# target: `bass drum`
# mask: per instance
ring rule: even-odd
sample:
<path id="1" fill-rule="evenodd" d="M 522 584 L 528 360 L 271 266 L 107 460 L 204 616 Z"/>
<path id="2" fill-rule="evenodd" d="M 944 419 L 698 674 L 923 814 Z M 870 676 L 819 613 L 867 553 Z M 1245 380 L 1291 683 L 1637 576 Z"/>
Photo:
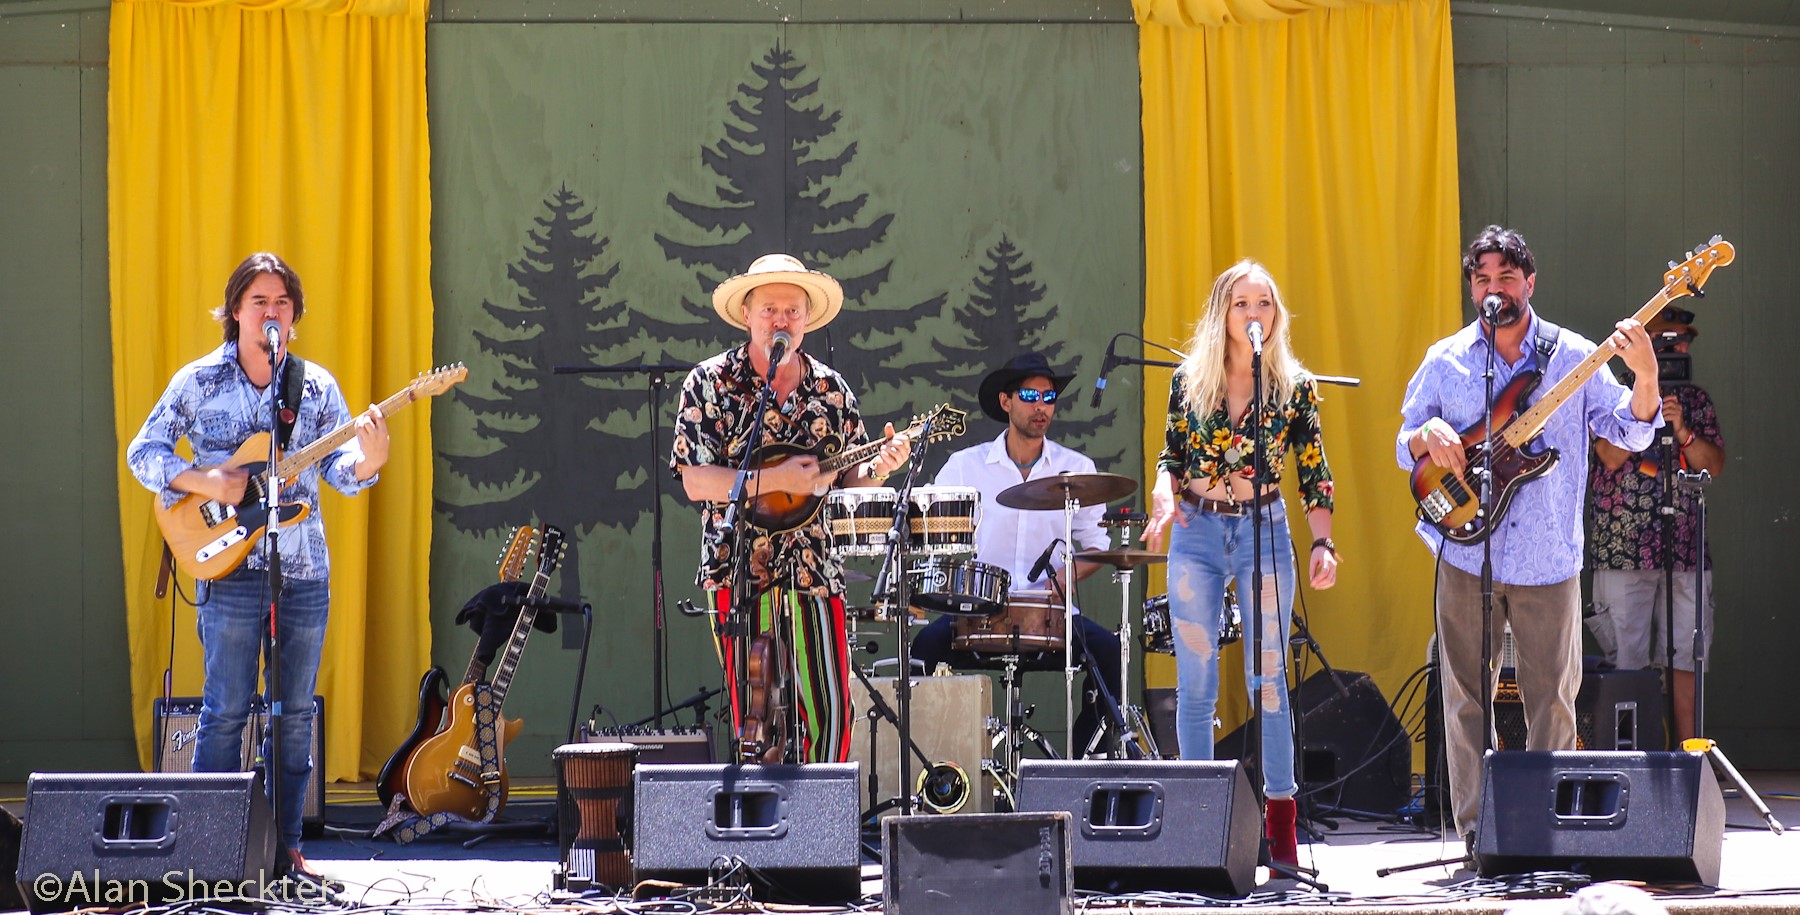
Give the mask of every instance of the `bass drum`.
<path id="1" fill-rule="evenodd" d="M 986 617 L 960 617 L 954 620 L 953 649 L 981 654 L 1031 654 L 1062 651 L 1066 645 L 1064 607 L 1048 591 L 1021 591 L 1010 594 L 1002 612 Z"/>
<path id="2" fill-rule="evenodd" d="M 1145 652 L 1174 655 L 1172 625 L 1167 594 L 1147 598 L 1143 604 L 1142 645 Z M 1221 614 L 1218 645 L 1223 647 L 1241 640 L 1241 621 L 1234 588 L 1227 588 Z"/>
<path id="3" fill-rule="evenodd" d="M 1001 567 L 977 561 L 954 562 L 940 557 L 910 571 L 913 604 L 926 610 L 960 616 L 985 616 L 999 612 L 1006 605 L 1010 574 Z"/>

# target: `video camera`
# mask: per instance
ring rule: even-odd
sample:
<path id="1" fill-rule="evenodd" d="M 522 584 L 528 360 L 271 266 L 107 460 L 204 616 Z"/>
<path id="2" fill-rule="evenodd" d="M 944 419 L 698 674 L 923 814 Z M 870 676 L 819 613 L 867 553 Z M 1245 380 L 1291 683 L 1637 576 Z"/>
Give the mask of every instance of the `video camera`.
<path id="1" fill-rule="evenodd" d="M 1665 307 L 1658 319 L 1651 321 L 1651 340 L 1657 359 L 1659 384 L 1664 388 L 1692 383 L 1691 355 L 1678 349 L 1679 344 L 1692 340 L 1696 334 L 1690 327 L 1695 315 L 1691 312 L 1671 305 Z"/>

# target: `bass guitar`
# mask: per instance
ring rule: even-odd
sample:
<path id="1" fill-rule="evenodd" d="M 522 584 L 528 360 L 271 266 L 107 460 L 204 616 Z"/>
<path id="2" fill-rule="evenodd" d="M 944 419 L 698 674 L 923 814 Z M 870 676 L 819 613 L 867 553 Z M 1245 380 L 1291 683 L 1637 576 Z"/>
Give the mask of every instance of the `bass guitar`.
<path id="1" fill-rule="evenodd" d="M 801 455 L 818 458 L 821 473 L 837 472 L 874 458 L 893 437 L 904 436 L 916 441 L 922 438 L 937 441 L 960 435 L 966 431 L 967 412 L 941 404 L 927 415 L 914 418 L 908 428 L 893 435 L 844 450 L 842 438 L 835 434 L 826 435 L 809 448 L 787 443 L 771 443 L 760 448 L 751 464 L 758 469 L 771 468 Z M 818 513 L 824 499 L 824 493 L 769 492 L 752 497 L 746 513 L 752 524 L 771 533 L 782 533 L 796 529 L 810 522 Z"/>
<path id="2" fill-rule="evenodd" d="M 505 747 L 522 729 L 522 719 L 505 720 L 496 737 L 496 770 L 485 771 L 477 733 L 475 690 L 480 684 L 468 683 L 457 687 L 448 703 L 449 720 L 439 732 L 421 743 L 405 766 L 404 792 L 412 809 L 423 817 L 446 811 L 477 820 L 486 812 L 488 785 L 497 782 L 501 807 L 505 801 L 509 780 L 504 757 Z M 501 711 L 507 691 L 515 674 L 537 612 L 537 600 L 545 595 L 550 577 L 559 565 L 566 546 L 562 530 L 546 524 L 538 551 L 537 571 L 523 600 L 519 616 L 489 686 L 496 715 Z"/>
<path id="3" fill-rule="evenodd" d="M 1526 409 L 1523 405 L 1542 377 L 1535 370 L 1522 371 L 1497 394 L 1492 405 L 1492 422 L 1498 427 L 1492 438 L 1493 518 L 1484 517 L 1480 473 L 1473 473 L 1485 464 L 1486 423 L 1478 419 L 1459 434 L 1468 466 L 1458 474 L 1433 462 L 1427 454 L 1416 461 L 1409 484 L 1421 518 L 1435 526 L 1448 542 L 1464 545 L 1481 543 L 1505 513 L 1519 486 L 1548 472 L 1560 457 L 1554 448 L 1527 449 L 1558 408 L 1566 402 L 1618 351 L 1608 339 Z M 1730 264 L 1736 255 L 1733 246 L 1715 236 L 1708 245 L 1695 250 L 1680 264 L 1671 263 L 1664 277 L 1664 287 L 1631 317 L 1645 325 L 1670 302 L 1687 295 L 1703 296 L 1703 288 L 1714 269 Z"/>
<path id="4" fill-rule="evenodd" d="M 234 506 L 190 492 L 166 509 L 158 504 L 155 517 L 178 567 L 196 579 L 211 580 L 227 574 L 240 565 L 271 519 L 265 494 L 271 478 L 268 468 L 270 432 L 259 432 L 247 439 L 222 466 L 242 469 L 251 474 L 240 502 Z M 424 397 L 437 396 L 467 378 L 468 370 L 459 362 L 421 375 L 378 406 L 385 417 Z M 286 482 L 322 459 L 356 434 L 354 419 L 342 425 L 290 455 L 280 457 L 272 477 Z M 304 519 L 309 508 L 302 502 L 278 504 L 275 522 L 281 528 Z"/>
<path id="5" fill-rule="evenodd" d="M 432 666 L 420 680 L 415 725 L 383 766 L 376 782 L 376 789 L 382 808 L 387 808 L 395 795 L 405 791 L 406 766 L 421 742 L 442 730 L 448 705 L 448 678 L 443 666 Z M 499 582 L 513 582 L 520 578 L 537 533 L 530 525 L 515 529 L 510 542 L 499 559 Z M 460 686 L 478 683 L 486 672 L 487 666 L 473 650 Z"/>

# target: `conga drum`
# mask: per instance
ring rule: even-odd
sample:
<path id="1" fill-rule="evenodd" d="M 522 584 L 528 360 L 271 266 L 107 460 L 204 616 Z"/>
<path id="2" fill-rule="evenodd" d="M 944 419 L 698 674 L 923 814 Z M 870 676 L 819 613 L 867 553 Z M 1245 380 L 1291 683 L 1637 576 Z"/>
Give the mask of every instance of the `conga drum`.
<path id="1" fill-rule="evenodd" d="M 632 884 L 632 865 L 625 840 L 620 830 L 621 804 L 629 801 L 638 748 L 630 743 L 577 743 L 560 746 L 552 752 L 558 779 L 558 818 L 564 889 L 577 893 L 598 886 L 616 888 Z"/>

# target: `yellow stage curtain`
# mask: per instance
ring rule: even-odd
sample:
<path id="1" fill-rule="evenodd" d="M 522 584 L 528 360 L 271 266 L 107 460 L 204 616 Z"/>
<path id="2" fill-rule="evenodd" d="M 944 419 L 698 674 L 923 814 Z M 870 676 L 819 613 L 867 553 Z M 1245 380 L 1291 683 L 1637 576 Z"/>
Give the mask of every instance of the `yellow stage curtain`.
<path id="1" fill-rule="evenodd" d="M 265 0 L 240 3 L 121 0 L 111 8 L 108 183 L 111 315 L 117 433 L 122 453 L 176 369 L 220 344 L 221 330 L 209 317 L 233 268 L 252 251 L 273 250 L 295 267 L 305 285 L 307 312 L 298 324 L 295 352 L 328 368 L 339 380 L 353 411 L 389 396 L 430 365 L 432 342 L 424 0 Z M 432 470 L 428 403 L 393 415 L 391 456 L 378 485 L 351 499 L 327 488 L 322 507 L 333 559 L 331 617 L 318 690 L 326 699 L 326 773 L 331 780 L 367 777 L 412 722 L 418 678 L 429 662 L 428 587 Z M 202 679 L 193 608 L 154 599 L 161 540 L 152 515 L 153 498 L 121 463 L 119 476 L 133 709 L 141 760 L 151 763 L 152 708 L 174 639 L 174 695 L 198 695 Z M 194 582 L 179 581 L 191 599 Z"/>
<path id="2" fill-rule="evenodd" d="M 1361 377 L 1360 388 L 1324 387 L 1324 432 L 1338 491 L 1333 531 L 1344 563 L 1335 590 L 1303 593 L 1313 630 L 1334 668 L 1370 671 L 1390 700 L 1424 659 L 1432 624 L 1432 561 L 1412 531 L 1413 504 L 1392 453 L 1405 384 L 1429 344 L 1460 324 L 1458 182 L 1449 0 L 1378 2 L 1283 0 L 1137 0 L 1143 113 L 1147 339 L 1182 346 L 1218 273 L 1243 256 L 1269 266 L 1294 317 L 1291 334 L 1298 356 L 1317 374 Z M 1167 406 L 1169 370 L 1148 370 L 1145 383 L 1147 472 L 1153 472 Z M 1303 579 L 1309 534 L 1286 481 Z M 1220 709 L 1243 709 L 1241 677 L 1223 677 L 1237 692 Z"/>

